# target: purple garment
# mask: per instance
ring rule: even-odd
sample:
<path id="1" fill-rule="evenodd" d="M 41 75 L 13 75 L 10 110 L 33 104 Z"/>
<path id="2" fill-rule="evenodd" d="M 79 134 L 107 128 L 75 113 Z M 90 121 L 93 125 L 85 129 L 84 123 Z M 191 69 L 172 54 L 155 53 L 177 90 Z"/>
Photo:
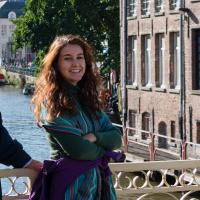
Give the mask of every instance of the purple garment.
<path id="1" fill-rule="evenodd" d="M 28 200 L 64 200 L 65 191 L 67 187 L 75 181 L 75 179 L 85 172 L 93 168 L 98 166 L 103 173 L 102 178 L 110 176 L 112 174 L 109 168 L 108 164 L 110 157 L 118 162 L 124 161 L 125 155 L 119 152 L 107 151 L 103 158 L 98 159 L 94 161 L 81 160 L 74 160 L 68 157 L 59 159 L 55 161 L 51 160 L 45 160 L 42 171 L 39 174 L 34 184 L 30 195 Z"/>

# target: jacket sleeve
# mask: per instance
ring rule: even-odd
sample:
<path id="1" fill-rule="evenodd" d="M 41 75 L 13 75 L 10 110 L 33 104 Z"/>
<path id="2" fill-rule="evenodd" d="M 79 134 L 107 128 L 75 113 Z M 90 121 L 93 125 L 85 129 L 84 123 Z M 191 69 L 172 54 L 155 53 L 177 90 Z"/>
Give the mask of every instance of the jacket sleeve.
<path id="1" fill-rule="evenodd" d="M 20 168 L 22 167 L 31 160 L 31 158 L 23 149 L 22 145 L 16 140 L 11 138 L 11 137 L 6 129 L 2 124 L 0 121 L 0 163 L 4 164 L 8 166 L 11 165 L 16 168 Z"/>
<path id="2" fill-rule="evenodd" d="M 81 160 L 95 160 L 101 157 L 105 154 L 105 150 L 101 147 L 94 143 L 92 143 L 87 140 L 83 139 L 83 137 L 73 134 L 65 132 L 61 132 L 56 130 L 52 131 L 48 131 L 49 133 L 57 143 L 66 155 L 67 155 L 74 159 Z"/>
<path id="3" fill-rule="evenodd" d="M 69 120 L 64 120 L 60 117 L 55 119 L 51 122 L 45 122 L 43 126 L 49 134 L 49 141 L 52 148 L 52 151 L 56 150 L 59 151 L 57 146 L 55 145 L 59 145 L 59 149 L 72 158 L 79 160 L 95 160 L 103 156 L 105 152 L 104 148 L 94 143 L 92 143 L 87 140 L 86 140 L 81 136 L 83 131 L 80 129 L 75 127 L 75 124 Z"/>
<path id="4" fill-rule="evenodd" d="M 107 115 L 104 113 L 103 112 L 99 121 L 100 125 L 100 129 L 95 133 L 95 135 L 97 139 L 96 144 L 100 146 L 106 150 L 113 150 L 121 147 L 122 143 L 122 135 L 119 129 L 113 126 Z"/>

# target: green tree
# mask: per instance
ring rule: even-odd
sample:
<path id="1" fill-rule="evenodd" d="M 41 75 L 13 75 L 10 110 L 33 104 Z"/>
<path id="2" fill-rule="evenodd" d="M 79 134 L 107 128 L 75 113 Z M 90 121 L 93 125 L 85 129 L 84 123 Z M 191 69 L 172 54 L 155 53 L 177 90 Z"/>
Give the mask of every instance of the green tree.
<path id="1" fill-rule="evenodd" d="M 16 29 L 14 33 L 14 43 L 16 48 L 22 47 L 25 44 L 30 46 L 37 54 L 37 66 L 41 65 L 39 61 L 47 50 L 50 44 L 57 35 L 68 34 L 78 34 L 87 39 L 92 44 L 93 44 L 96 51 L 97 59 L 102 65 L 101 70 L 103 74 L 108 72 L 110 67 L 115 67 L 119 72 L 119 4 L 118 0 L 87 0 L 87 3 L 82 0 L 27 0 L 23 15 L 14 21 L 16 25 Z"/>

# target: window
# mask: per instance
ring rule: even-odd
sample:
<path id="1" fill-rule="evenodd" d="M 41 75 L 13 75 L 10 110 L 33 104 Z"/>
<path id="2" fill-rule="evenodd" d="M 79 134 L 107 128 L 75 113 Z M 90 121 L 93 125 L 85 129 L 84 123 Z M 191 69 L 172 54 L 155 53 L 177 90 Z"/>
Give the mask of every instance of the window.
<path id="1" fill-rule="evenodd" d="M 174 32 L 170 33 L 170 88 L 175 89 L 180 89 L 180 40 L 179 33 L 177 32 Z"/>
<path id="2" fill-rule="evenodd" d="M 141 14 L 144 15 L 149 15 L 150 13 L 150 0 L 141 0 Z"/>
<path id="3" fill-rule="evenodd" d="M 192 106 L 189 106 L 189 128 L 190 142 L 193 142 L 193 110 Z"/>
<path id="4" fill-rule="evenodd" d="M 167 139 L 164 137 L 161 136 L 166 136 L 167 134 L 167 127 L 166 123 L 162 121 L 162 123 L 161 121 L 158 125 L 158 129 L 159 135 L 162 135 L 158 137 L 158 147 L 161 148 L 167 148 Z"/>
<path id="5" fill-rule="evenodd" d="M 165 48 L 165 42 L 164 33 L 159 33 L 155 35 L 155 70 L 156 74 L 155 72 L 156 83 L 156 87 L 160 87 L 162 88 L 166 87 L 164 85 L 164 60 L 165 54 L 164 56 Z"/>
<path id="6" fill-rule="evenodd" d="M 129 110 L 129 117 L 128 115 L 129 119 L 128 121 L 129 123 L 129 127 L 134 128 L 136 128 L 137 120 L 137 114 L 136 116 L 137 112 L 138 111 L 133 110 Z M 129 128 L 128 135 L 130 136 L 134 136 L 136 132 L 136 130 L 130 130 Z"/>
<path id="7" fill-rule="evenodd" d="M 192 30 L 192 89 L 195 90 L 199 90 L 200 88 L 200 29 L 194 29 L 196 30 Z"/>
<path id="8" fill-rule="evenodd" d="M 197 131 L 197 143 L 200 144 L 200 121 L 197 121 L 196 125 Z"/>
<path id="9" fill-rule="evenodd" d="M 142 114 L 142 130 L 147 131 L 149 132 L 150 130 L 150 114 L 147 112 L 146 112 Z M 149 134 L 145 132 L 142 132 L 142 139 L 145 140 L 148 138 Z"/>
<path id="10" fill-rule="evenodd" d="M 127 65 L 127 81 L 129 85 L 133 85 L 132 84 L 136 85 L 136 66 L 137 58 L 136 60 L 137 54 L 137 41 L 136 36 L 129 36 L 128 41 L 128 57 L 127 62 L 128 60 Z"/>
<path id="11" fill-rule="evenodd" d="M 180 7 L 180 0 L 170 0 L 170 10 L 178 10 Z"/>
<path id="12" fill-rule="evenodd" d="M 155 11 L 156 13 L 160 13 L 164 11 L 164 5 L 163 0 L 155 0 Z"/>
<path id="13" fill-rule="evenodd" d="M 1 34 L 2 36 L 6 36 L 7 34 L 7 25 L 1 25 Z"/>
<path id="14" fill-rule="evenodd" d="M 176 129 L 175 125 L 175 121 L 171 121 L 171 138 L 175 138 L 175 127 Z M 175 142 L 175 140 L 171 139 L 171 142 Z"/>
<path id="15" fill-rule="evenodd" d="M 11 19 L 16 19 L 16 13 L 12 11 L 8 13 L 8 19 L 13 20 Z"/>
<path id="16" fill-rule="evenodd" d="M 142 44 L 141 49 L 141 61 L 142 63 L 141 62 L 142 70 L 141 68 L 142 76 L 142 86 L 151 86 L 151 44 L 150 35 L 142 35 L 141 40 L 141 46 Z"/>
<path id="17" fill-rule="evenodd" d="M 128 0 L 128 17 L 136 16 L 136 1 L 138 0 Z"/>
<path id="18" fill-rule="evenodd" d="M 14 31 L 15 27 L 14 25 L 9 25 L 9 32 L 13 33 L 12 32 Z"/>

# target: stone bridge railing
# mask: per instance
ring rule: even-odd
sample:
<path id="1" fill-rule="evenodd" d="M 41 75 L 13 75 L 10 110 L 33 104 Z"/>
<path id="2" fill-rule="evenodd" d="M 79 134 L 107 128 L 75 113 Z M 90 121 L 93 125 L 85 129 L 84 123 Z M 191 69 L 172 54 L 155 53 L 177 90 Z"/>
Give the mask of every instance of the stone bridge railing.
<path id="1" fill-rule="evenodd" d="M 160 199 L 189 200 L 187 199 L 194 200 L 200 199 L 191 195 L 195 193 L 200 192 L 200 175 L 197 173 L 200 168 L 200 160 L 178 160 L 176 161 L 155 161 L 139 163 L 126 162 L 124 163 L 111 163 L 110 167 L 113 173 L 113 177 L 115 188 L 117 193 L 118 199 L 131 199 L 135 200 L 154 199 Z M 27 199 L 32 185 L 37 175 L 37 173 L 32 170 L 26 169 L 2 169 L 0 172 L 0 177 L 3 181 L 2 188 L 7 181 L 7 188 L 9 184 L 9 191 L 5 192 L 3 187 L 3 200 L 23 200 Z M 20 191 L 16 188 L 20 185 L 23 189 Z M 161 195 L 163 196 L 159 198 L 155 196 L 163 194 Z"/>

